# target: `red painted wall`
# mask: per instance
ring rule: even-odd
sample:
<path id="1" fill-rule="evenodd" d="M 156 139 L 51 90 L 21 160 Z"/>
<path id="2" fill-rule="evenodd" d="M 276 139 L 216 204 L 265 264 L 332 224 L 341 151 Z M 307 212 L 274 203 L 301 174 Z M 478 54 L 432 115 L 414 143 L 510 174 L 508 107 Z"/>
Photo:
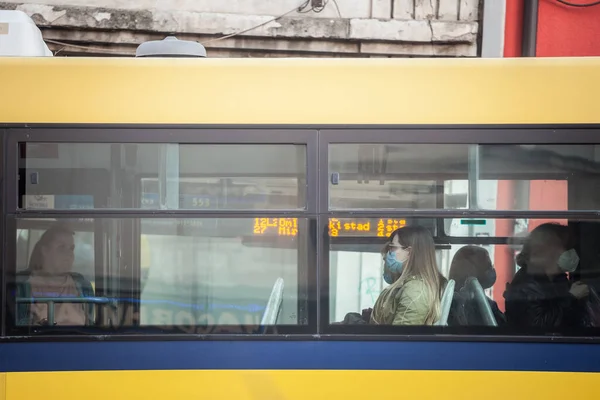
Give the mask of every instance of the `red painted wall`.
<path id="1" fill-rule="evenodd" d="M 505 29 L 504 42 L 504 57 L 521 57 L 521 49 L 523 21 L 523 5 L 524 0 L 507 0 L 506 3 Z"/>
<path id="2" fill-rule="evenodd" d="M 582 8 L 566 6 L 555 0 L 539 0 L 538 34 L 537 41 L 537 57 L 595 56 L 600 56 L 600 5 Z M 594 2 L 594 0 L 568 0 L 572 3 L 585 4 Z M 507 0 L 507 12 L 509 4 L 515 0 Z"/>

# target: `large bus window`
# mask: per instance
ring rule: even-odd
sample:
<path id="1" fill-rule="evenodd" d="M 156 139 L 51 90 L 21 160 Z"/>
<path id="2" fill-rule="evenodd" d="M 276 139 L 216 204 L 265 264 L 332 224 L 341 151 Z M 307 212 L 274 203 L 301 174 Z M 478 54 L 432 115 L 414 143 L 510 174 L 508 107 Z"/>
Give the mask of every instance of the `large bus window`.
<path id="1" fill-rule="evenodd" d="M 23 143 L 20 147 L 20 158 L 19 207 L 25 209 L 141 208 L 148 209 L 243 210 L 266 209 L 304 209 L 306 204 L 306 149 L 304 145 L 282 144 L 267 145 L 239 144 L 128 144 L 92 143 Z"/>
<path id="2" fill-rule="evenodd" d="M 445 280 L 452 279 L 456 284 L 446 326 L 456 332 L 528 335 L 555 334 L 586 335 L 600 326 L 600 258 L 597 251 L 600 234 L 600 222 L 593 220 L 539 219 L 415 219 L 393 214 L 388 218 L 329 218 L 329 322 L 336 332 L 369 332 L 386 325 L 437 325 L 444 315 L 438 314 L 435 321 L 425 319 L 430 311 L 441 313 L 440 305 L 421 300 L 428 299 L 428 286 L 434 281 L 425 273 L 427 257 L 411 256 L 411 242 L 425 251 L 433 248 L 436 268 Z M 431 239 L 428 246 L 411 230 L 415 227 L 422 228 Z M 399 228 L 404 239 L 391 241 L 390 234 Z M 509 235 L 498 236 L 494 228 L 500 226 Z M 490 308 L 477 302 L 479 292 Z M 377 235 L 377 226 L 383 227 L 383 236 Z M 419 258 L 423 264 L 409 264 Z M 479 290 L 472 281 L 471 277 L 477 279 Z M 437 227 L 445 227 L 445 231 L 437 231 Z M 489 323 L 490 314 L 494 323 Z"/>
<path id="3" fill-rule="evenodd" d="M 600 184 L 600 154 L 598 145 L 461 145 L 419 144 L 334 144 L 329 146 L 329 204 L 331 209 L 443 209 L 526 210 L 588 210 L 600 208 L 599 190 Z"/>
<path id="4" fill-rule="evenodd" d="M 16 312 L 16 325 L 38 327 L 54 323 L 57 327 L 82 325 L 114 329 L 143 329 L 157 326 L 164 332 L 215 333 L 220 326 L 241 327 L 249 333 L 259 325 L 308 325 L 307 309 L 308 253 L 306 245 L 308 220 L 300 218 L 119 218 L 102 218 L 79 220 L 17 219 L 17 270 L 9 285 Z M 134 238 L 124 232 L 138 231 Z M 102 240 L 94 240 L 94 230 Z"/>
<path id="5" fill-rule="evenodd" d="M 306 284 L 300 276 L 305 275 L 307 266 L 299 264 L 298 238 L 306 234 L 306 220 L 291 218 L 257 218 L 253 219 L 146 219 L 141 222 L 141 231 L 149 248 L 149 261 L 147 277 L 141 296 L 140 325 L 172 325 L 176 326 L 215 325 L 259 325 L 273 288 L 278 279 L 282 278 L 284 285 L 283 299 L 277 323 L 283 325 L 301 325 L 307 323 L 306 316 L 299 315 L 301 303 L 307 300 L 302 291 Z"/>

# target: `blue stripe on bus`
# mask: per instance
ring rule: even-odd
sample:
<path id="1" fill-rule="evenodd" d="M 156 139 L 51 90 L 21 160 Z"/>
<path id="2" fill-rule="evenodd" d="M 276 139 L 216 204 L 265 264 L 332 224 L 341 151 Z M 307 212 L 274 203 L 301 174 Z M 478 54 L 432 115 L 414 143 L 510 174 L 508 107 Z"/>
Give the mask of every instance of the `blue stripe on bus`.
<path id="1" fill-rule="evenodd" d="M 20 342 L 0 343 L 0 372 L 35 371 L 120 370 L 227 369 L 297 369 L 424 370 L 478 370 L 600 372 L 600 344 L 445 342 L 331 341 L 124 341 L 120 342 Z"/>

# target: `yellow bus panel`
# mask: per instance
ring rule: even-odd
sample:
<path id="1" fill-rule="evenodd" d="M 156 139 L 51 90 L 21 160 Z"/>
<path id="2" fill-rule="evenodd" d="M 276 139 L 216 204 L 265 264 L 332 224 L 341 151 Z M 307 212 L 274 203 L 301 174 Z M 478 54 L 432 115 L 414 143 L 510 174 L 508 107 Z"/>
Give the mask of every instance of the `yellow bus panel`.
<path id="1" fill-rule="evenodd" d="M 118 399 L 139 400 L 212 399 L 260 400 L 407 399 L 430 400 L 453 399 L 466 399 L 507 400 L 527 399 L 562 400 L 566 399 L 595 400 L 600 392 L 600 380 L 596 373 L 536 372 L 445 371 L 303 370 L 175 370 L 161 371 L 148 371 L 45 372 L 8 373 L 7 379 L 8 385 L 7 400 L 91 400 Z"/>
<path id="2" fill-rule="evenodd" d="M 600 89 L 600 58 L 454 59 L 172 59 L 70 58 L 0 58 L 0 123 L 24 123 L 211 124 L 475 124 L 565 124 L 600 123 L 597 100 Z"/>

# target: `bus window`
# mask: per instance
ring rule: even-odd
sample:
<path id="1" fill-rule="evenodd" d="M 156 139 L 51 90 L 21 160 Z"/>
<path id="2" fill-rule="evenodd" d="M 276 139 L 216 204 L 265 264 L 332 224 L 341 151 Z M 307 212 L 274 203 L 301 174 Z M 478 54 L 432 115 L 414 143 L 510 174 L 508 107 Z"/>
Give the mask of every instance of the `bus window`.
<path id="1" fill-rule="evenodd" d="M 444 193 L 443 181 L 455 179 L 466 179 L 468 172 L 468 145 L 409 144 L 331 144 L 329 148 L 329 163 L 330 183 L 329 204 L 331 209 L 399 209 L 433 209 L 441 207 L 439 203 Z"/>
<path id="2" fill-rule="evenodd" d="M 285 325 L 305 324 L 298 316 L 299 290 L 298 276 L 306 267 L 298 264 L 298 237 L 305 233 L 304 221 L 292 218 L 237 219 L 194 219 L 178 220 L 170 219 L 142 220 L 142 233 L 146 238 L 150 250 L 148 275 L 141 297 L 140 321 L 142 325 L 181 325 L 185 326 L 206 325 L 258 325 L 263 314 L 272 288 L 278 278 L 282 278 L 285 286 L 284 299 L 278 321 Z M 246 241 L 255 237 L 269 239 L 260 247 L 247 246 Z"/>
<path id="3" fill-rule="evenodd" d="M 282 144 L 265 145 L 243 144 L 156 144 L 64 143 L 22 143 L 20 147 L 21 172 L 19 186 L 19 207 L 25 209 L 74 209 L 109 208 L 221 210 L 302 209 L 306 208 L 306 149 L 304 145 Z"/>
<path id="4" fill-rule="evenodd" d="M 105 257 L 94 259 L 93 232 L 88 231 L 90 223 L 70 220 L 18 219 L 17 265 L 27 265 L 27 258 L 34 260 L 35 268 L 18 270 L 16 281 L 12 282 L 23 305 L 18 307 L 19 321 L 23 324 L 44 325 L 43 321 L 51 316 L 45 303 L 55 302 L 53 316 L 57 325 L 81 325 L 76 309 L 88 306 L 103 312 L 86 314 L 86 324 L 118 329 L 158 327 L 176 332 L 215 333 L 219 326 L 242 327 L 247 334 L 261 324 L 277 282 L 283 290 L 275 304 L 274 321 L 270 325 L 307 325 L 307 251 L 304 244 L 308 226 L 305 218 L 272 218 L 95 218 L 90 225 L 100 227 L 103 238 L 117 238 L 117 242 L 108 239 L 102 247 Z M 139 275 L 131 275 L 131 259 L 126 258 L 128 253 L 136 253 L 140 262 Z M 132 240 L 122 231 L 135 226 L 139 227 L 140 240 Z M 72 308 L 67 308 L 68 300 L 56 300 L 56 297 L 80 298 Z M 102 292 L 93 286 L 94 270 L 102 286 Z M 39 242 L 38 258 L 30 255 Z M 133 276 L 139 282 L 132 286 L 128 280 Z M 132 292 L 131 287 L 138 287 L 139 292 Z M 39 301 L 26 303 L 33 297 Z"/>
<path id="5" fill-rule="evenodd" d="M 506 316 L 508 299 L 519 302 L 518 310 L 541 306 L 532 297 L 520 296 L 539 279 L 553 295 L 568 297 L 570 288 L 584 284 L 593 293 L 600 291 L 600 257 L 597 252 L 600 223 L 592 220 L 523 218 L 504 219 L 482 218 L 442 219 L 412 219 L 402 215 L 391 215 L 387 218 L 330 218 L 329 232 L 330 240 L 329 263 L 329 323 L 337 325 L 378 325 L 362 312 L 376 307 L 377 302 L 390 286 L 390 281 L 386 277 L 384 245 L 390 242 L 389 235 L 397 229 L 419 226 L 430 232 L 435 244 L 435 257 L 438 270 L 446 279 L 452 279 L 456 282 L 454 306 L 465 299 L 464 290 L 469 276 L 477 278 L 495 316 L 497 327 L 505 334 L 529 335 L 563 333 L 569 330 L 584 334 L 587 328 L 595 328 L 594 318 L 600 310 L 600 305 L 588 300 L 584 292 L 575 294 L 583 296 L 576 310 L 570 310 L 571 320 L 555 321 L 555 326 L 543 325 L 544 320 L 525 323 L 513 312 Z M 536 258 L 528 271 L 520 271 L 530 253 L 521 254 L 533 229 L 551 224 L 551 231 L 561 231 L 555 238 L 550 234 L 537 235 L 529 248 Z M 561 252 L 578 254 L 569 258 L 577 261 L 568 270 L 564 267 Z M 455 319 L 451 317 L 449 327 L 478 327 Z M 511 227 L 507 236 L 495 235 L 499 225 Z M 555 253 L 556 259 L 541 261 L 540 254 Z M 377 226 L 384 231 L 383 237 L 377 235 Z M 514 287 L 524 291 L 515 295 Z M 444 227 L 445 231 L 435 231 L 438 226 Z M 476 320 L 483 324 L 483 316 Z M 355 332 L 349 326 L 347 332 Z M 514 284 L 512 292 L 507 291 Z"/>
<path id="6" fill-rule="evenodd" d="M 331 209 L 442 209 L 523 210 L 588 210 L 600 208 L 600 198 L 596 194 L 599 190 L 589 190 L 600 186 L 600 155 L 597 145 L 459 145 L 425 144 L 334 144 L 329 146 L 329 168 L 330 180 L 329 204 Z"/>

